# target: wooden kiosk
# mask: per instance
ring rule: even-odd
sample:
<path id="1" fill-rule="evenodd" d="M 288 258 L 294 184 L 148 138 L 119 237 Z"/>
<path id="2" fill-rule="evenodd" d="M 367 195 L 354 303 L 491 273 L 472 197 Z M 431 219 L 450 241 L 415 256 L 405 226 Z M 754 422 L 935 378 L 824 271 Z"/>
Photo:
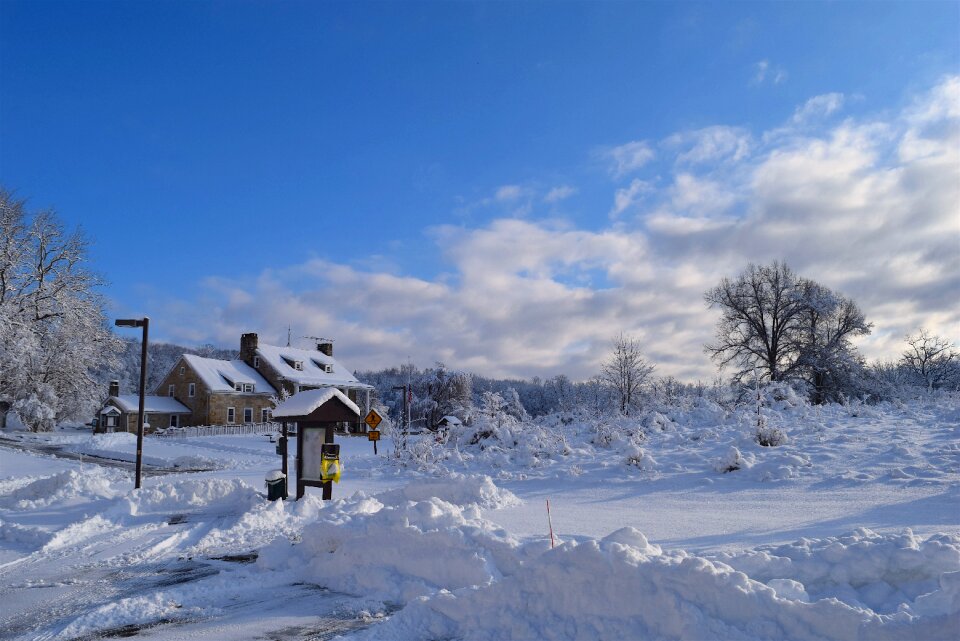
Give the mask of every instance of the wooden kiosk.
<path id="1" fill-rule="evenodd" d="M 306 486 L 321 487 L 323 491 L 322 499 L 329 501 L 332 497 L 332 483 L 339 478 L 339 445 L 334 443 L 334 434 L 338 425 L 344 423 L 356 423 L 360 418 L 360 409 L 345 395 L 333 387 L 300 392 L 280 403 L 273 412 L 273 418 L 282 423 L 282 435 L 278 451 L 282 457 L 282 473 L 288 475 L 287 454 L 288 425 L 297 423 L 297 455 L 296 460 L 297 500 L 304 496 Z M 336 475 L 331 474 L 335 467 Z"/>

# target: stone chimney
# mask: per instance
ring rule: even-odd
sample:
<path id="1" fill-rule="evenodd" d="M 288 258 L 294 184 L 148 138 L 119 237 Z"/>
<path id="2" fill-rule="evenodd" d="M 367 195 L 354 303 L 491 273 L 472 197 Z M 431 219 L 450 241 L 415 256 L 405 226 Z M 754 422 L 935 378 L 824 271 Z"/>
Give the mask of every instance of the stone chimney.
<path id="1" fill-rule="evenodd" d="M 258 333 L 247 333 L 241 335 L 240 344 L 240 350 L 239 359 L 250 364 L 252 362 L 258 347 Z"/>
<path id="2" fill-rule="evenodd" d="M 327 356 L 332 357 L 333 355 L 333 339 L 320 339 L 317 344 L 317 350 Z"/>
<path id="3" fill-rule="evenodd" d="M 119 380 L 112 380 L 109 384 L 109 396 L 114 397 L 119 396 L 120 391 L 119 390 L 120 385 Z"/>

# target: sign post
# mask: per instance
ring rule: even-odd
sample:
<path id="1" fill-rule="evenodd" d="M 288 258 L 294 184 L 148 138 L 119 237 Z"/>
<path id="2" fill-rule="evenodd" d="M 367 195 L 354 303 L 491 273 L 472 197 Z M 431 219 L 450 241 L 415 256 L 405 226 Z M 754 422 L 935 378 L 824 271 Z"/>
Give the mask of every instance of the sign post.
<path id="1" fill-rule="evenodd" d="M 359 409 L 348 397 L 338 390 L 321 388 L 299 392 L 281 403 L 274 409 L 273 416 L 285 424 L 297 423 L 297 452 L 296 463 L 297 485 L 297 499 L 303 498 L 306 487 L 320 487 L 323 491 L 322 498 L 329 501 L 332 497 L 332 484 L 340 481 L 342 468 L 339 447 L 334 441 L 334 431 L 346 423 L 356 424 L 360 414 Z M 286 451 L 286 442 L 280 450 Z"/>
<path id="2" fill-rule="evenodd" d="M 368 432 L 368 440 L 373 442 L 375 455 L 377 455 L 377 444 L 380 438 L 380 432 L 376 429 L 383 419 L 376 411 L 371 409 L 363 421 L 371 428 Z"/>

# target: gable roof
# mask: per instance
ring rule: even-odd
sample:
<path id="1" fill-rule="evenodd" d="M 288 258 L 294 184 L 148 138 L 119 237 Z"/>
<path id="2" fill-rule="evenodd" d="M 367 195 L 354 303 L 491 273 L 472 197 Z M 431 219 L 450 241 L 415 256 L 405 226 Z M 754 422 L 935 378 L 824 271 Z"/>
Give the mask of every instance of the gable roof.
<path id="1" fill-rule="evenodd" d="M 145 413 L 191 414 L 191 410 L 172 397 L 163 396 L 147 395 L 145 398 Z M 105 405 L 112 403 L 125 412 L 139 412 L 139 395 L 135 394 L 126 394 L 128 395 L 111 396 Z"/>
<path id="2" fill-rule="evenodd" d="M 235 383 L 246 383 L 254 385 L 254 393 L 261 394 L 273 394 L 277 392 L 262 375 L 241 360 L 233 360 L 229 361 L 202 357 L 185 353 L 182 358 L 188 363 L 204 383 L 211 391 L 224 392 L 235 392 Z"/>
<path id="3" fill-rule="evenodd" d="M 339 387 L 359 389 L 373 389 L 370 385 L 364 384 L 357 380 L 350 371 L 331 356 L 327 356 L 321 352 L 290 347 L 279 347 L 260 343 L 255 354 L 265 361 L 283 378 L 303 386 L 328 387 Z M 302 370 L 295 369 L 294 363 L 302 362 Z M 332 366 L 332 372 L 326 372 L 324 366 Z"/>
<path id="4" fill-rule="evenodd" d="M 273 410 L 272 415 L 275 418 L 308 416 L 318 408 L 335 397 L 359 417 L 360 413 L 359 407 L 340 391 L 334 388 L 318 389 L 305 391 L 295 394 L 288 399 L 282 402 Z"/>

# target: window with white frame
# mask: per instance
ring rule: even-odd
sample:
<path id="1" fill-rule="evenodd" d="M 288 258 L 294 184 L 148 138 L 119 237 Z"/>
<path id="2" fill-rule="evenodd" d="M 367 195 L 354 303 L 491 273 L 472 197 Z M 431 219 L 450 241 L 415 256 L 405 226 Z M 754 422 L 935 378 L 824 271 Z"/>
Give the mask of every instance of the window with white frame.
<path id="1" fill-rule="evenodd" d="M 253 363 L 254 368 L 259 368 L 260 366 L 260 360 L 259 356 L 254 356 Z"/>
<path id="2" fill-rule="evenodd" d="M 244 391 L 243 387 L 243 383 L 238 382 L 234 384 L 234 390 L 240 392 Z"/>
<path id="3" fill-rule="evenodd" d="M 174 397 L 175 395 L 175 385 L 169 385 L 168 388 L 168 396 L 170 397 Z"/>
<path id="4" fill-rule="evenodd" d="M 295 370 L 302 371 L 303 369 L 303 362 L 301 361 L 294 361 L 294 365 L 293 366 Z"/>
<path id="5" fill-rule="evenodd" d="M 188 397 L 192 397 L 191 398 L 195 397 L 196 393 L 196 384 L 194 383 L 189 383 L 188 388 Z"/>
<path id="6" fill-rule="evenodd" d="M 235 407 L 227 407 L 227 424 L 234 424 L 236 420 L 235 411 Z"/>
<path id="7" fill-rule="evenodd" d="M 262 408 L 261 413 L 261 422 L 266 423 L 271 421 L 270 413 L 270 408 Z"/>
<path id="8" fill-rule="evenodd" d="M 254 384 L 250 383 L 245 383 L 243 387 L 243 391 L 249 393 L 255 392 L 254 391 Z"/>
<path id="9" fill-rule="evenodd" d="M 179 369 L 179 373 L 182 377 L 185 373 L 185 367 L 183 366 L 182 365 Z"/>
<path id="10" fill-rule="evenodd" d="M 248 407 L 244 408 L 243 417 L 243 423 L 253 423 L 253 408 Z"/>

